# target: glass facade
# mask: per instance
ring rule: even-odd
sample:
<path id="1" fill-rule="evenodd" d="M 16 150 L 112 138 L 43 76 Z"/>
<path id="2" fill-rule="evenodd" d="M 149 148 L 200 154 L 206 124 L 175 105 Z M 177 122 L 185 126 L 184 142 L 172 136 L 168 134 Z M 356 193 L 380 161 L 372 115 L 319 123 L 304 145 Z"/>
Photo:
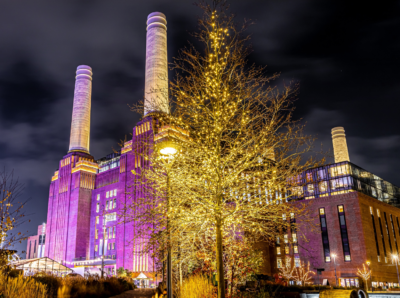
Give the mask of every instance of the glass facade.
<path id="1" fill-rule="evenodd" d="M 361 168 L 349 162 L 342 162 L 311 169 L 304 172 L 296 177 L 297 186 L 292 186 L 288 195 L 291 199 L 311 199 L 321 197 L 358 191 L 375 198 L 379 200 L 400 208 L 400 188 Z"/>

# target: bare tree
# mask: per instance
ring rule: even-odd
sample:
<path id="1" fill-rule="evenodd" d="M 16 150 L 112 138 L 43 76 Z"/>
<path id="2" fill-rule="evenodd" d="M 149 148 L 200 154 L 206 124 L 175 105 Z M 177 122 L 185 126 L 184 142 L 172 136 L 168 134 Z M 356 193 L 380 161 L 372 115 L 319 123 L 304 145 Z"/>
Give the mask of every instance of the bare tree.
<path id="1" fill-rule="evenodd" d="M 0 245 L 2 261 L 2 265 L 6 265 L 7 260 L 10 256 L 9 251 L 16 243 L 20 243 L 26 239 L 26 235 L 20 231 L 16 232 L 16 229 L 21 227 L 22 224 L 30 221 L 26 216 L 25 209 L 23 209 L 29 199 L 20 199 L 25 186 L 19 182 L 18 178 L 14 178 L 14 171 L 8 172 L 4 169 L 0 173 Z"/>

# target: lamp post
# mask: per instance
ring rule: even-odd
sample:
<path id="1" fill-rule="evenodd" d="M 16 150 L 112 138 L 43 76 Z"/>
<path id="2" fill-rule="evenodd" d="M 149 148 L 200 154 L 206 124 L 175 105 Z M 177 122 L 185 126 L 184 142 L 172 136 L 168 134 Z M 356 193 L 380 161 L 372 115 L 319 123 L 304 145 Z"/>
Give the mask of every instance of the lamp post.
<path id="1" fill-rule="evenodd" d="M 372 281 L 372 277 L 370 267 L 370 261 L 367 261 L 366 263 L 368 267 L 368 269 L 370 273 L 371 288 L 371 291 L 373 291 Z"/>
<path id="2" fill-rule="evenodd" d="M 399 256 L 396 254 L 394 255 L 392 255 L 393 260 L 395 261 L 397 274 L 398 282 L 399 287 L 400 285 L 400 281 L 398 267 Z"/>
<path id="3" fill-rule="evenodd" d="M 332 254 L 333 260 L 334 258 L 334 262 L 335 276 L 335 285 L 338 286 L 337 278 L 336 269 L 336 254 Z"/>
<path id="4" fill-rule="evenodd" d="M 172 159 L 177 152 L 177 150 L 172 142 L 167 141 L 159 147 L 159 151 L 167 160 L 168 165 L 167 168 L 167 184 L 166 182 L 167 192 L 166 194 L 167 198 L 167 235 L 168 239 L 167 260 L 167 298 L 173 298 L 172 287 L 172 260 L 171 241 L 170 226 L 169 218 L 168 214 L 170 205 L 170 178 L 169 171 L 171 166 L 169 161 Z"/>
<path id="5" fill-rule="evenodd" d="M 106 230 L 105 218 L 107 217 L 103 216 L 103 242 L 102 251 L 102 255 L 101 259 L 102 257 L 101 274 L 101 278 L 105 277 L 104 276 L 104 258 L 105 246 Z"/>

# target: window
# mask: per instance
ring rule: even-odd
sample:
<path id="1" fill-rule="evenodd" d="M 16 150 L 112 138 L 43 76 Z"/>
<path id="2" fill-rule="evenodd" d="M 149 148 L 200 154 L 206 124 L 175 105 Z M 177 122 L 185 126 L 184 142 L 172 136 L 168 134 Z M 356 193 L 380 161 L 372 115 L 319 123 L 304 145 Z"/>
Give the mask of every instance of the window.
<path id="1" fill-rule="evenodd" d="M 385 261 L 385 262 L 387 261 L 387 257 L 385 241 L 383 231 L 382 224 L 381 220 L 380 213 L 379 209 L 377 209 L 378 218 L 379 226 L 380 226 L 381 238 L 383 246 Z"/>
<path id="2" fill-rule="evenodd" d="M 345 261 L 351 261 L 350 255 L 350 251 L 349 240 L 347 229 L 345 215 L 344 211 L 344 207 L 343 205 L 339 205 L 338 207 L 339 225 L 340 223 L 341 236 L 342 240 L 343 252 L 345 257 Z"/>
<path id="3" fill-rule="evenodd" d="M 306 173 L 306 181 L 309 182 L 313 182 L 313 179 L 312 172 L 308 173 Z"/>
<path id="4" fill-rule="evenodd" d="M 308 184 L 307 187 L 307 191 L 311 194 L 315 193 L 314 192 L 314 184 Z"/>
<path id="5" fill-rule="evenodd" d="M 101 200 L 100 199 L 100 194 L 97 194 L 97 201 Z"/>
<path id="6" fill-rule="evenodd" d="M 300 258 L 296 257 L 294 259 L 295 267 L 300 267 Z"/>
<path id="7" fill-rule="evenodd" d="M 390 213 L 390 218 L 392 230 L 394 238 L 395 245 L 396 247 L 396 251 L 398 255 L 399 252 L 398 247 L 396 234 L 394 226 L 393 219 L 392 215 Z"/>
<path id="8" fill-rule="evenodd" d="M 99 224 L 99 216 L 96 216 L 96 224 Z"/>
<path id="9" fill-rule="evenodd" d="M 317 172 L 318 179 L 321 180 L 325 179 L 326 177 L 326 173 L 325 169 L 319 169 Z"/>
<path id="10" fill-rule="evenodd" d="M 109 191 L 107 191 L 106 194 L 106 198 L 109 198 Z"/>
<path id="11" fill-rule="evenodd" d="M 100 204 L 98 203 L 97 202 L 96 209 L 97 214 L 98 213 L 100 208 Z"/>
<path id="12" fill-rule="evenodd" d="M 288 235 L 286 235 L 288 234 L 284 235 L 284 243 L 288 243 Z"/>
<path id="13" fill-rule="evenodd" d="M 105 209 L 108 210 L 109 202 L 107 199 Z"/>
<path id="14" fill-rule="evenodd" d="M 328 233 L 327 228 L 327 224 L 326 220 L 325 209 L 324 208 L 320 208 L 319 210 L 320 216 L 320 220 L 321 232 L 323 248 L 325 260 L 325 262 L 330 262 L 330 249 Z"/>
<path id="15" fill-rule="evenodd" d="M 99 251 L 98 250 L 98 245 L 95 245 L 95 252 Z"/>
<path id="16" fill-rule="evenodd" d="M 327 183 L 326 181 L 323 181 L 319 183 L 319 191 L 322 192 L 326 192 L 328 190 Z"/>
<path id="17" fill-rule="evenodd" d="M 282 214 L 282 217 L 283 221 L 286 221 L 286 214 Z"/>
<path id="18" fill-rule="evenodd" d="M 106 214 L 106 222 L 111 221 L 117 220 L 116 219 L 116 212 L 112 212 L 114 213 Z"/>
<path id="19" fill-rule="evenodd" d="M 95 239 L 98 239 L 98 229 L 96 229 L 95 232 Z"/>
<path id="20" fill-rule="evenodd" d="M 391 240 L 389 232 L 388 224 L 387 219 L 386 212 L 384 212 L 384 216 L 386 229 L 388 239 L 390 251 L 392 255 L 393 254 L 392 243 L 391 245 Z"/>
<path id="21" fill-rule="evenodd" d="M 334 177 L 349 174 L 349 169 L 347 164 L 343 164 L 345 165 L 334 166 L 336 167 L 331 167 L 330 170 L 331 177 Z"/>
<path id="22" fill-rule="evenodd" d="M 279 247 L 277 247 L 277 255 L 281 255 L 281 248 Z"/>
<path id="23" fill-rule="evenodd" d="M 370 205 L 370 210 L 372 222 L 374 232 L 376 247 L 378 259 L 378 263 L 380 260 L 380 252 L 379 247 L 377 234 L 376 229 L 374 218 L 373 209 Z"/>
<path id="24" fill-rule="evenodd" d="M 277 235 L 276 240 L 276 244 L 280 244 L 280 239 Z"/>
<path id="25" fill-rule="evenodd" d="M 278 270 L 280 268 L 282 268 L 282 259 L 281 258 L 277 258 L 277 266 Z"/>
<path id="26" fill-rule="evenodd" d="M 113 209 L 113 200 L 110 200 L 109 203 L 109 208 L 110 210 Z M 115 199 L 114 198 L 114 200 L 115 200 Z"/>
<path id="27" fill-rule="evenodd" d="M 293 233 L 292 235 L 292 239 L 293 243 L 297 243 L 297 234 Z"/>
<path id="28" fill-rule="evenodd" d="M 294 219 L 294 213 L 290 213 L 291 219 Z"/>
<path id="29" fill-rule="evenodd" d="M 115 249 L 115 242 L 113 242 L 112 245 L 112 249 Z"/>
<path id="30" fill-rule="evenodd" d="M 116 236 L 116 226 L 114 226 L 113 229 L 113 238 L 117 237 Z"/>
<path id="31" fill-rule="evenodd" d="M 289 246 L 286 246 L 285 249 L 285 253 L 287 254 L 291 253 L 290 252 Z"/>
<path id="32" fill-rule="evenodd" d="M 296 245 L 294 246 L 293 247 L 294 253 L 297 254 L 298 252 L 298 246 Z"/>
<path id="33" fill-rule="evenodd" d="M 114 199 L 113 202 L 113 209 L 117 208 L 116 207 L 116 199 Z"/>
<path id="34" fill-rule="evenodd" d="M 108 231 L 109 237 L 110 240 L 112 237 L 112 231 L 113 227 L 109 227 Z"/>
<path id="35" fill-rule="evenodd" d="M 118 195 L 117 194 L 117 189 L 114 189 L 114 196 Z"/>

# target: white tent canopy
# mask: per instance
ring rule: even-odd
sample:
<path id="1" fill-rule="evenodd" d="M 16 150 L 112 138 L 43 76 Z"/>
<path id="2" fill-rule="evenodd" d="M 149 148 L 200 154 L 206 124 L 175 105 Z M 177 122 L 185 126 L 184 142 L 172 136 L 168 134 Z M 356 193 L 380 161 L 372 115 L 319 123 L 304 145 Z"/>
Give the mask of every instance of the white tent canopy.
<path id="1" fill-rule="evenodd" d="M 66 274 L 73 272 L 73 270 L 49 258 L 46 257 L 40 258 L 22 260 L 10 263 L 11 266 L 21 270 L 33 272 L 46 272 Z"/>

